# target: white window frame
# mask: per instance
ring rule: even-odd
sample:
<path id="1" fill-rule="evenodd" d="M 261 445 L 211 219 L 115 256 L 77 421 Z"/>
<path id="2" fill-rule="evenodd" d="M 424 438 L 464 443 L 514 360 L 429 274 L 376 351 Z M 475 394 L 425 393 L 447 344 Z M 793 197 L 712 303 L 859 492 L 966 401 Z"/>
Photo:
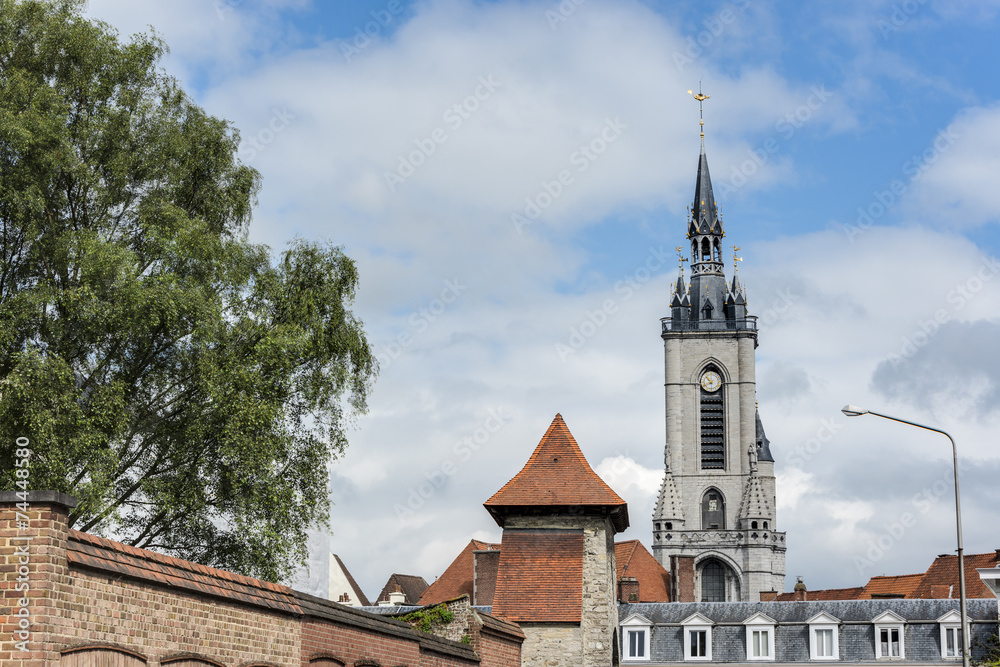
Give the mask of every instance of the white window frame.
<path id="1" fill-rule="evenodd" d="M 951 610 L 937 620 L 940 626 L 941 655 L 943 660 L 953 660 L 958 661 L 962 660 L 962 652 L 963 648 L 960 631 L 962 630 L 960 614 L 955 610 Z M 947 655 L 948 637 L 949 633 L 952 633 L 955 641 L 955 655 Z"/>
<path id="2" fill-rule="evenodd" d="M 633 614 L 620 623 L 622 642 L 622 651 L 621 653 L 623 662 L 650 662 L 650 651 L 652 622 L 648 619 L 638 614 Z M 636 633 L 638 632 L 644 633 L 642 646 L 641 650 L 643 655 L 638 657 L 634 657 L 629 655 L 631 647 L 630 640 L 630 633 Z"/>
<path id="3" fill-rule="evenodd" d="M 839 649 L 839 630 L 840 620 L 824 612 L 822 612 L 806 620 L 809 627 L 810 659 L 818 661 L 835 661 L 840 660 Z M 818 632 L 831 631 L 831 655 L 819 655 L 819 649 Z"/>
<path id="4" fill-rule="evenodd" d="M 890 610 L 873 619 L 874 629 L 874 644 L 875 658 L 878 660 L 901 660 L 905 659 L 905 626 L 906 620 Z M 882 655 L 881 650 L 881 634 L 883 630 L 889 631 L 896 630 L 898 633 L 899 655 Z"/>
<path id="5" fill-rule="evenodd" d="M 776 621 L 762 613 L 758 612 L 744 621 L 746 645 L 746 656 L 748 661 L 775 661 L 775 633 Z M 754 655 L 756 646 L 761 647 L 767 654 Z M 758 633 L 759 638 L 764 640 L 766 644 L 758 643 L 753 636 Z"/>
<path id="6" fill-rule="evenodd" d="M 683 631 L 684 661 L 712 661 L 712 628 L 715 622 L 699 613 L 696 613 L 682 621 Z M 692 655 L 691 648 L 691 639 L 692 633 L 705 632 L 705 656 L 700 656 Z"/>

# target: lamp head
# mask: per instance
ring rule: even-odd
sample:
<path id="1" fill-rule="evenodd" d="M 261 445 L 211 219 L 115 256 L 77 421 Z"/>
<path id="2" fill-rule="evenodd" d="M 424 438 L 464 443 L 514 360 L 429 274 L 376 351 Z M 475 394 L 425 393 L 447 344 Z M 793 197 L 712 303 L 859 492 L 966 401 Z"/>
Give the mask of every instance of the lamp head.
<path id="1" fill-rule="evenodd" d="M 869 411 L 863 408 L 850 404 L 843 407 L 842 410 L 843 414 L 849 417 L 861 416 L 862 415 L 869 414 Z"/>

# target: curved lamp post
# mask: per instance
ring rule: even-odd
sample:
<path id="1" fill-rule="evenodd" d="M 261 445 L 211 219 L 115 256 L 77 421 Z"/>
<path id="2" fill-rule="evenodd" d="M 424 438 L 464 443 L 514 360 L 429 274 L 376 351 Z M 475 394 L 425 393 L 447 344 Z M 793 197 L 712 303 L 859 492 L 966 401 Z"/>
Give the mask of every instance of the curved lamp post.
<path id="1" fill-rule="evenodd" d="M 970 658 L 968 624 L 966 602 L 964 564 L 958 469 L 957 447 L 953 438 L 943 430 L 868 410 L 852 405 L 846 405 L 841 411 L 848 417 L 862 416 L 867 414 L 906 424 L 945 435 L 951 443 L 953 451 L 957 537 L 957 546 L 959 577 L 960 610 L 962 631 L 961 635 L 963 667 L 969 667 Z"/>

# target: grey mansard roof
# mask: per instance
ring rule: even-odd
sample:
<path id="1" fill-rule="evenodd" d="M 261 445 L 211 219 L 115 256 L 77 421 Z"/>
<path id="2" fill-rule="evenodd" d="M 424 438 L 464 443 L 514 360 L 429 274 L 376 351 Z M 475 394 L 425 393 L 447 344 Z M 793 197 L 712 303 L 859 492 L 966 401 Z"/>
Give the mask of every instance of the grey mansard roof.
<path id="1" fill-rule="evenodd" d="M 649 659 L 641 661 L 647 665 L 684 663 L 684 628 L 682 622 L 697 613 L 712 621 L 712 663 L 747 663 L 744 621 L 759 612 L 776 621 L 774 644 L 775 658 L 772 663 L 810 663 L 809 628 L 807 621 L 822 612 L 839 619 L 839 659 L 831 663 L 875 663 L 873 619 L 889 609 L 907 620 L 904 629 L 904 663 L 961 664 L 942 658 L 939 618 L 959 607 L 958 600 L 911 599 L 787 602 L 673 603 L 636 603 L 619 605 L 619 621 L 624 621 L 636 613 L 652 622 Z M 996 599 L 969 599 L 967 603 L 971 628 L 970 639 L 982 641 L 997 631 L 998 604 Z M 973 659 L 982 659 L 982 650 L 973 648 Z M 623 658 L 623 664 L 639 663 Z"/>
<path id="2" fill-rule="evenodd" d="M 867 623 L 885 611 L 891 610 L 910 621 L 926 621 L 933 622 L 951 610 L 958 610 L 958 599 L 894 599 L 870 600 L 781 602 L 632 603 L 619 605 L 619 617 L 623 620 L 632 614 L 639 614 L 656 624 L 679 624 L 694 613 L 699 613 L 709 618 L 717 624 L 740 624 L 755 613 L 764 613 L 779 623 L 803 623 L 823 610 L 843 622 L 860 622 Z M 967 600 L 967 607 L 970 620 L 997 622 L 998 604 L 996 598 Z"/>

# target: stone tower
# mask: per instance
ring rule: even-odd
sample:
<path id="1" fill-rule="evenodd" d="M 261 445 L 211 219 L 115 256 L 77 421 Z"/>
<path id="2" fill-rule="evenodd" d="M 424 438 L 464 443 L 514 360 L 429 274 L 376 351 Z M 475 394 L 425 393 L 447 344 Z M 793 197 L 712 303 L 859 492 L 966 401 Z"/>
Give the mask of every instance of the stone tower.
<path id="1" fill-rule="evenodd" d="M 522 652 L 522 667 L 608 667 L 618 664 L 616 573 L 614 535 L 628 528 L 627 504 L 593 472 L 561 416 L 557 414 L 523 469 L 484 504 L 503 531 L 492 612 L 519 624 L 525 636 Z"/>
<path id="2" fill-rule="evenodd" d="M 690 283 L 684 283 L 683 266 L 671 298 L 670 316 L 661 319 L 665 354 L 666 443 L 665 471 L 653 517 L 653 553 L 668 570 L 673 556 L 694 558 L 694 601 L 759 601 L 761 591 L 784 591 L 785 534 L 776 530 L 774 461 L 756 409 L 755 378 L 756 318 L 747 314 L 745 293 L 734 272 L 730 283 L 723 272 L 723 224 L 714 199 L 703 135 L 694 196 L 686 230 L 690 246 Z"/>

